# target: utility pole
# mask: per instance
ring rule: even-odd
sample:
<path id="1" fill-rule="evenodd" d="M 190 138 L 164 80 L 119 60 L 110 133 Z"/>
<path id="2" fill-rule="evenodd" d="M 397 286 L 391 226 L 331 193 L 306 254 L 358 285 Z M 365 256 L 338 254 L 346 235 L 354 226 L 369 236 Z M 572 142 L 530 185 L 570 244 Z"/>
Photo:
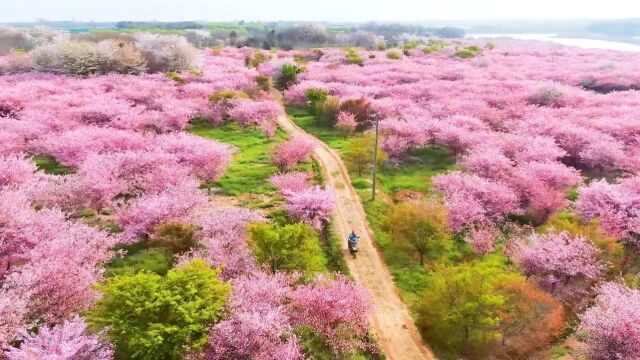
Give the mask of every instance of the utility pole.
<path id="1" fill-rule="evenodd" d="M 378 144 L 378 140 L 379 132 L 378 128 L 379 118 L 378 114 L 374 114 L 373 119 L 375 123 L 375 133 L 374 150 L 374 154 L 372 168 L 372 201 L 375 200 L 376 194 L 376 178 L 377 166 Z"/>

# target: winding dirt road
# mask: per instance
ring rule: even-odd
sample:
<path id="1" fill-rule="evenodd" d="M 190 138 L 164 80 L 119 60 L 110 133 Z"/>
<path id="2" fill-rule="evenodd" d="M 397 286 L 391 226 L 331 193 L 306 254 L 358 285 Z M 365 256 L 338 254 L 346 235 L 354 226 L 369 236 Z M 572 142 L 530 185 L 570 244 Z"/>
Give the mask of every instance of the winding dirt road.
<path id="1" fill-rule="evenodd" d="M 314 154 L 323 167 L 328 184 L 334 189 L 336 200 L 336 210 L 332 220 L 338 234 L 346 235 L 353 229 L 360 234 L 359 251 L 356 259 L 349 255 L 346 240 L 341 243 L 342 250 L 350 271 L 355 280 L 371 291 L 375 307 L 375 311 L 373 319 L 373 330 L 385 355 L 391 360 L 425 360 L 436 359 L 422 341 L 406 306 L 401 300 L 393 283 L 392 278 L 372 240 L 373 236 L 372 231 L 368 225 L 365 213 L 359 198 L 352 187 L 348 173 L 339 156 L 323 142 L 308 134 L 294 123 L 291 119 L 283 115 L 278 119 L 281 127 L 290 134 L 304 136 L 315 142 L 316 146 Z"/>

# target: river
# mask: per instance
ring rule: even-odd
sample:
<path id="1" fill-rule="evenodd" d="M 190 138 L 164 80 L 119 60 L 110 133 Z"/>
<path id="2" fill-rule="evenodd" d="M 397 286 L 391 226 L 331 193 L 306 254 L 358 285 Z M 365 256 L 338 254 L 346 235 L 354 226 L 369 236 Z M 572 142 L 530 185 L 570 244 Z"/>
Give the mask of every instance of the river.
<path id="1" fill-rule="evenodd" d="M 536 40 L 553 42 L 565 45 L 588 49 L 603 49 L 625 51 L 640 51 L 640 45 L 631 44 L 622 42 L 605 40 L 580 38 L 562 37 L 557 36 L 557 34 L 544 34 L 468 34 L 467 38 L 498 38 L 502 37 L 525 40 Z"/>

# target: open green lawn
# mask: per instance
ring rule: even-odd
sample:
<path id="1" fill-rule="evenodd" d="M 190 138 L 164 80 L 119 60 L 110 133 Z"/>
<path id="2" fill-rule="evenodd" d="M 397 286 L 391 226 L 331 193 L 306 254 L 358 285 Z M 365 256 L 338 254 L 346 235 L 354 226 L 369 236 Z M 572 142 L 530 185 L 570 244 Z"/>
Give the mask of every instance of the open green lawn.
<path id="1" fill-rule="evenodd" d="M 235 146 L 238 150 L 224 176 L 214 184 L 217 192 L 222 195 L 235 196 L 246 194 L 258 194 L 275 195 L 275 189 L 266 182 L 267 178 L 279 170 L 271 162 L 271 152 L 274 146 L 287 139 L 287 134 L 280 129 L 273 138 L 268 138 L 257 129 L 253 128 L 245 129 L 234 123 L 228 123 L 218 127 L 212 127 L 208 121 L 200 121 L 190 126 L 189 131 L 194 134 Z"/>
<path id="2" fill-rule="evenodd" d="M 408 249 L 396 246 L 383 227 L 385 221 L 396 194 L 403 189 L 418 192 L 425 196 L 429 196 L 431 191 L 431 178 L 440 173 L 457 168 L 454 155 L 449 151 L 441 147 L 430 147 L 413 151 L 406 160 L 399 164 L 392 164 L 381 166 L 378 171 L 377 180 L 380 195 L 375 201 L 371 201 L 371 180 L 369 172 L 364 172 L 362 176 L 358 176 L 357 171 L 350 169 L 350 173 L 352 184 L 361 198 L 370 224 L 376 236 L 376 241 L 391 272 L 406 301 L 411 303 L 424 286 L 427 274 L 427 270 L 419 264 L 418 259 L 410 254 Z M 309 113 L 307 109 L 296 107 L 287 107 L 287 111 L 297 124 L 341 153 L 348 148 L 351 140 L 338 131 L 318 123 L 313 115 Z"/>
<path id="3" fill-rule="evenodd" d="M 48 174 L 59 175 L 64 175 L 72 172 L 72 169 L 59 163 L 57 160 L 52 157 L 41 155 L 37 155 L 32 158 L 36 165 L 39 170 L 44 172 Z"/>
<path id="4" fill-rule="evenodd" d="M 126 256 L 116 258 L 106 265 L 106 269 L 105 276 L 109 277 L 123 275 L 129 273 L 135 273 L 143 271 L 164 275 L 171 269 L 173 256 L 168 249 L 153 246 L 153 244 L 147 241 L 142 241 L 129 245 L 118 245 L 117 250 L 126 250 Z"/>

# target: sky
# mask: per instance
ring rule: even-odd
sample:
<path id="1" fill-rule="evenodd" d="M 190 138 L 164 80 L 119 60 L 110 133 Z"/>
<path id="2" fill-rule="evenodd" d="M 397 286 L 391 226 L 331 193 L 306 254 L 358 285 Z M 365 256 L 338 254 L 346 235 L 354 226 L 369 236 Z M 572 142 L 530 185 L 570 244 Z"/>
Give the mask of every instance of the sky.
<path id="1" fill-rule="evenodd" d="M 34 21 L 40 19 L 51 20 L 102 21 L 137 20 L 144 21 L 152 20 L 165 21 L 207 20 L 214 21 L 256 20 L 268 21 L 283 20 L 314 21 L 403 21 L 505 19 L 519 20 L 530 19 L 612 19 L 640 17 L 640 0 L 432 0 L 208 0 L 0 0 L 0 22 Z"/>

